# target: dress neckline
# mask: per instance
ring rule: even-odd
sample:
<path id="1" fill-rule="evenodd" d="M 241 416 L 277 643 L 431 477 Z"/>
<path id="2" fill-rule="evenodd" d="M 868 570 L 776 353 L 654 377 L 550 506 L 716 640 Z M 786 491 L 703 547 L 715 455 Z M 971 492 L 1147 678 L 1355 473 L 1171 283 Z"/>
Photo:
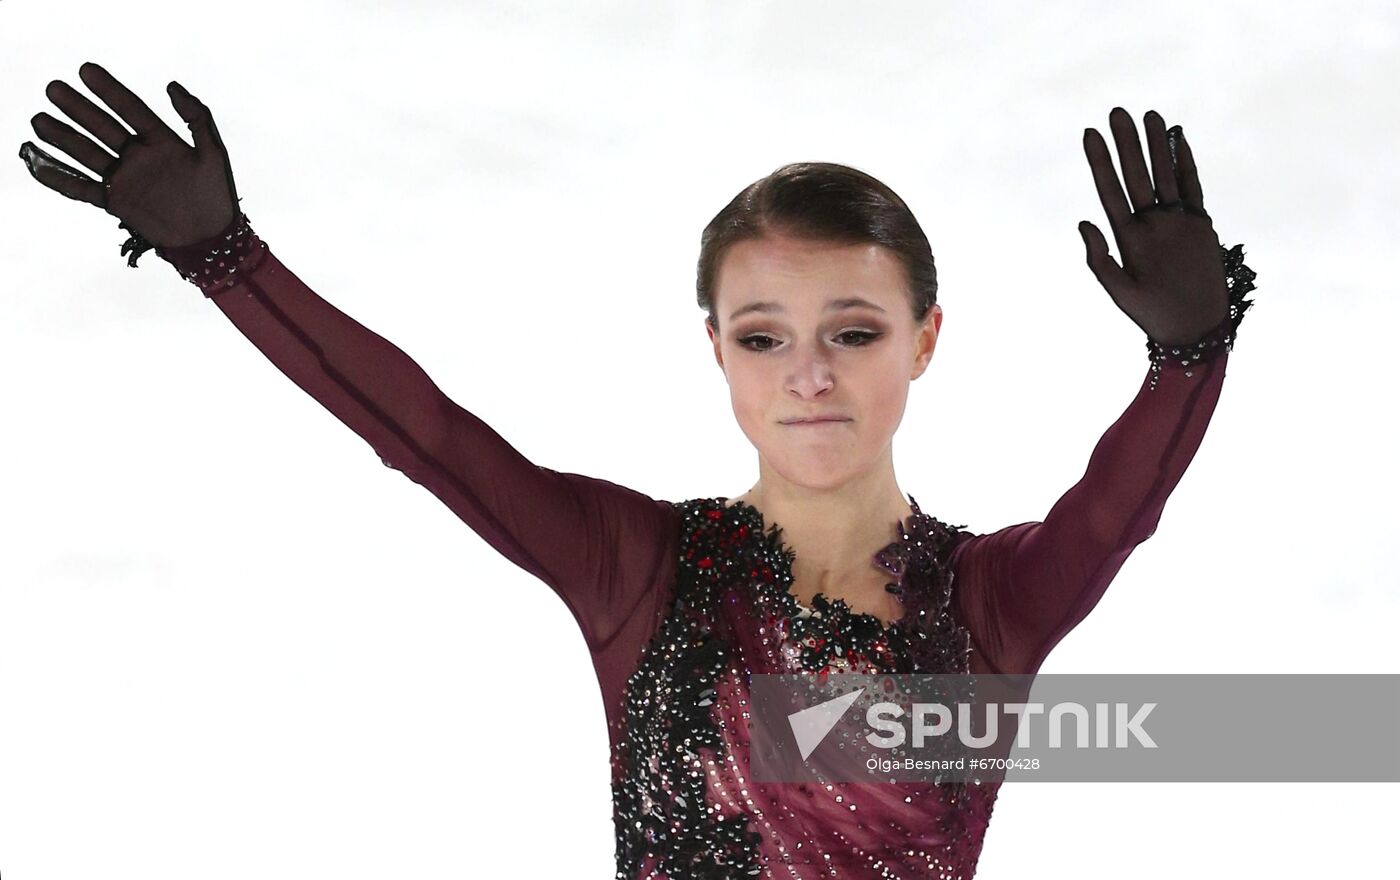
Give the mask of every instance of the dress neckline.
<path id="1" fill-rule="evenodd" d="M 829 606 L 852 619 L 874 627 L 883 637 L 903 628 L 909 623 L 910 609 L 902 591 L 910 542 L 920 530 L 916 527 L 929 517 L 921 509 L 912 495 L 905 493 L 912 512 L 906 517 L 895 521 L 892 527 L 896 538 L 871 555 L 871 564 L 895 578 L 885 589 L 895 596 L 902 612 L 900 617 L 887 623 L 873 613 L 853 611 L 844 599 L 831 597 L 820 591 L 814 594 L 810 605 L 802 603 L 790 590 L 793 582 L 792 565 L 797 553 L 782 539 L 783 528 L 777 523 L 768 523 L 761 511 L 749 502 L 724 496 L 716 498 L 722 508 L 734 511 L 749 519 L 751 526 L 759 536 L 772 534 L 781 568 L 779 582 L 772 586 L 772 592 L 782 604 L 784 617 L 792 619 L 821 613 L 820 609 Z"/>

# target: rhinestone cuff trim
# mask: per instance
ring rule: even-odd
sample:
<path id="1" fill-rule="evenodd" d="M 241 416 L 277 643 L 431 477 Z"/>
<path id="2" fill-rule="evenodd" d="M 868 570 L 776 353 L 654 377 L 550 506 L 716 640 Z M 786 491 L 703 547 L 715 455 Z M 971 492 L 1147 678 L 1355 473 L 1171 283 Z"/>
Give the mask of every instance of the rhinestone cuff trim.
<path id="1" fill-rule="evenodd" d="M 1229 312 L 1219 325 L 1196 342 L 1183 345 L 1165 345 L 1148 338 L 1147 344 L 1152 376 L 1148 390 L 1155 390 L 1163 368 L 1181 368 L 1187 377 L 1193 376 L 1193 367 L 1212 359 L 1221 352 L 1232 350 L 1238 327 L 1246 311 L 1253 305 L 1255 301 L 1244 299 L 1245 294 L 1255 289 L 1253 281 L 1257 274 L 1243 263 L 1243 244 L 1238 244 L 1228 250 L 1221 245 L 1221 257 L 1225 268 L 1227 285 L 1229 289 Z"/>
<path id="2" fill-rule="evenodd" d="M 253 230 L 246 213 L 242 213 L 222 232 L 205 240 L 188 245 L 169 248 L 155 247 L 156 253 L 174 266 L 184 279 L 199 286 L 206 297 L 210 297 L 239 283 L 245 273 L 254 270 L 267 250 L 267 246 Z"/>

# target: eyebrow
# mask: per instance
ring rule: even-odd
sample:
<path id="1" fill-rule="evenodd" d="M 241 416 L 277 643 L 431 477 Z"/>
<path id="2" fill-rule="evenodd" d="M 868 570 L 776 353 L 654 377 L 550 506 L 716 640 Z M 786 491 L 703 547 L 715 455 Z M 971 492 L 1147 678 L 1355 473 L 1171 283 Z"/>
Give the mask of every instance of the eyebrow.
<path id="1" fill-rule="evenodd" d="M 882 312 L 886 311 L 881 306 L 859 297 L 852 297 L 831 300 L 827 302 L 824 311 L 833 311 L 856 307 L 867 307 Z M 729 320 L 732 321 L 738 317 L 752 312 L 779 313 L 786 311 L 781 304 L 771 301 L 758 301 L 744 306 L 731 313 Z"/>

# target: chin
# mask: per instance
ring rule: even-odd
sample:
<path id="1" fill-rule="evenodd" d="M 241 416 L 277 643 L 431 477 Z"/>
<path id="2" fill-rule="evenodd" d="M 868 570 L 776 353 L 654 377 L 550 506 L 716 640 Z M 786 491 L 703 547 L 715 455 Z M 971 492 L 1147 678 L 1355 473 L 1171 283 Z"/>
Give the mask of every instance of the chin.
<path id="1" fill-rule="evenodd" d="M 852 463 L 849 458 L 830 459 L 792 456 L 775 465 L 775 469 L 786 481 L 804 488 L 819 491 L 837 489 L 853 478 L 855 471 L 851 468 Z"/>

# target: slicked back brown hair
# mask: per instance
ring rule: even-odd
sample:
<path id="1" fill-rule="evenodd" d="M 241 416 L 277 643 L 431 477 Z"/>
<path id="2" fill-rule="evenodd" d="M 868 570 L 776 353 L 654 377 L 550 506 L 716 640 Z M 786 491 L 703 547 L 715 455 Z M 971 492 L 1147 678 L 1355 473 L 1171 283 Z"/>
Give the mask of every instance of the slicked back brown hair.
<path id="1" fill-rule="evenodd" d="M 788 164 L 746 187 L 708 224 L 702 234 L 701 251 L 697 268 L 697 302 L 708 314 L 708 322 L 718 331 L 714 286 L 720 264 L 728 248 L 738 242 L 772 234 L 837 244 L 877 244 L 892 250 L 905 267 L 911 307 L 916 323 L 925 319 L 936 301 L 937 281 L 934 258 L 927 237 L 905 202 L 889 187 L 864 171 L 834 163 L 809 162 Z"/>

